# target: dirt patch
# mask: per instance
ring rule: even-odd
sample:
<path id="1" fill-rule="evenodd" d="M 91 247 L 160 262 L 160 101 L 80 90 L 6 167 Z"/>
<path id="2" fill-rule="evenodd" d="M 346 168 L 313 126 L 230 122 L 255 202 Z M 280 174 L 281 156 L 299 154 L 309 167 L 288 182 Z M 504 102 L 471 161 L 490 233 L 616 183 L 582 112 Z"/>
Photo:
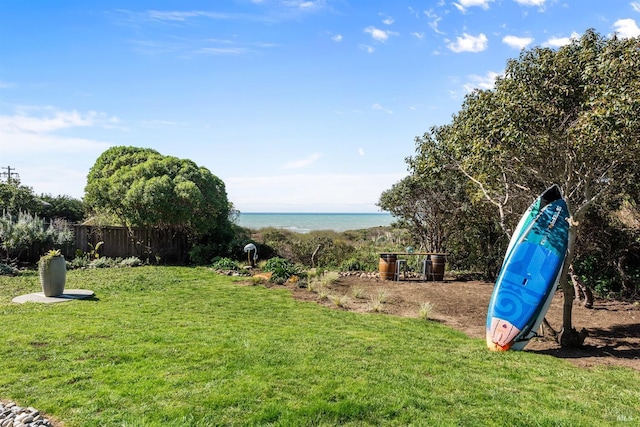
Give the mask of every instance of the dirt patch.
<path id="1" fill-rule="evenodd" d="M 474 281 L 459 281 L 449 280 L 430 282 L 412 279 L 398 282 L 360 275 L 343 276 L 327 287 L 326 296 L 299 287 L 294 283 L 268 286 L 287 286 L 296 299 L 316 302 L 331 308 L 359 312 L 370 312 L 374 310 L 371 300 L 384 293 L 384 303 L 377 308 L 382 312 L 390 315 L 419 318 L 420 304 L 428 302 L 434 305 L 429 317 L 463 332 L 471 338 L 485 338 L 485 324 L 488 304 L 493 288 L 493 283 Z M 578 330 L 585 328 L 589 334 L 583 347 L 578 349 L 562 349 L 547 330 L 541 338 L 534 338 L 524 350 L 568 359 L 577 366 L 586 367 L 607 365 L 627 367 L 640 371 L 640 304 L 596 298 L 593 308 L 587 309 L 575 301 L 573 311 L 573 325 Z M 554 297 L 546 317 L 551 326 L 559 331 L 562 324 L 563 293 L 559 291 Z M 354 289 L 362 292 L 359 298 L 354 297 Z M 347 299 L 339 301 L 337 297 L 347 295 Z"/>

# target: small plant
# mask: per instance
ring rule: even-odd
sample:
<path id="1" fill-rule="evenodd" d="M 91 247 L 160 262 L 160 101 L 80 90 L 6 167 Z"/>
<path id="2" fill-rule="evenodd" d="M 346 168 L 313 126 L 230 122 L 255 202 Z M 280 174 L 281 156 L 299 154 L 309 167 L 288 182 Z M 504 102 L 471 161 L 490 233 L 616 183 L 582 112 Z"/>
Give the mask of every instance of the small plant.
<path id="1" fill-rule="evenodd" d="M 386 290 L 382 289 L 378 289 L 375 295 L 371 296 L 370 299 L 369 306 L 372 311 L 379 312 L 383 311 L 384 304 L 387 299 L 387 294 Z"/>
<path id="2" fill-rule="evenodd" d="M 88 242 L 89 250 L 86 255 L 91 259 L 96 259 L 100 258 L 99 250 L 104 243 L 105 242 L 101 241 L 95 244 L 95 246 Z"/>
<path id="3" fill-rule="evenodd" d="M 134 267 L 143 265 L 143 262 L 137 257 L 133 256 L 124 259 L 119 262 L 119 267 Z"/>
<path id="4" fill-rule="evenodd" d="M 336 295 L 331 295 L 328 297 L 336 306 L 340 307 L 344 307 L 348 304 L 349 300 L 349 299 L 348 295 L 344 295 L 340 296 Z"/>
<path id="5" fill-rule="evenodd" d="M 94 259 L 100 258 L 99 250 L 104 243 L 102 240 L 94 245 L 90 243 L 87 243 L 89 250 L 85 252 L 79 249 L 76 250 L 76 258 L 85 258 L 90 261 Z"/>
<path id="6" fill-rule="evenodd" d="M 303 289 L 308 287 L 308 278 L 300 278 L 296 283 L 297 287 Z"/>
<path id="7" fill-rule="evenodd" d="M 324 286 L 328 286 L 330 285 L 339 279 L 339 272 L 327 271 L 321 276 L 320 280 Z"/>
<path id="8" fill-rule="evenodd" d="M 53 249 L 51 250 L 50 250 L 44 255 L 39 259 L 39 265 L 40 265 L 46 268 L 49 264 L 53 258 L 60 257 L 62 256 L 61 251 L 57 249 Z"/>
<path id="9" fill-rule="evenodd" d="M 387 300 L 387 292 L 385 289 L 381 288 L 377 290 L 377 294 L 376 296 L 378 300 L 382 303 L 385 303 Z"/>
<path id="10" fill-rule="evenodd" d="M 377 298 L 376 296 L 372 296 L 370 299 L 369 306 L 370 310 L 376 312 L 381 312 L 383 311 L 384 303 Z"/>
<path id="11" fill-rule="evenodd" d="M 351 296 L 357 299 L 361 299 L 365 297 L 365 290 L 363 287 L 353 285 L 350 289 Z"/>
<path id="12" fill-rule="evenodd" d="M 428 320 L 431 316 L 431 314 L 434 308 L 434 304 L 433 304 L 429 302 L 422 302 L 419 307 L 419 311 L 418 315 L 420 319 L 424 320 Z"/>
<path id="13" fill-rule="evenodd" d="M 318 290 L 318 295 L 320 299 L 323 299 L 328 298 L 329 292 L 329 291 L 326 287 L 322 286 L 320 286 Z"/>

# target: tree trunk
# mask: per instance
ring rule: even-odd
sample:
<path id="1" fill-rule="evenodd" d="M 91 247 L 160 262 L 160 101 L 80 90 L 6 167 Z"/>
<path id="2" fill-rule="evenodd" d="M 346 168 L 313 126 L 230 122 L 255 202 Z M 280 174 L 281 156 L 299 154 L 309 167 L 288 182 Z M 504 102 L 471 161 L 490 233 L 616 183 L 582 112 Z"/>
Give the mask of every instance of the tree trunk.
<path id="1" fill-rule="evenodd" d="M 593 308 L 593 294 L 590 289 L 586 286 L 574 272 L 573 270 L 573 266 L 571 265 L 569 272 L 570 277 L 573 283 L 574 291 L 577 298 L 582 301 L 585 308 Z"/>
<path id="2" fill-rule="evenodd" d="M 618 273 L 620 277 L 622 283 L 622 287 L 627 296 L 633 294 L 634 290 L 630 283 L 630 278 L 626 273 L 624 268 L 626 263 L 627 256 L 623 255 L 617 259 L 615 266 Z"/>
<path id="3" fill-rule="evenodd" d="M 568 219 L 569 223 L 569 238 L 566 258 L 562 270 L 559 283 L 563 291 L 564 300 L 563 305 L 563 327 L 560 336 L 560 343 L 561 347 L 578 347 L 582 345 L 587 332 L 583 329 L 580 333 L 572 327 L 572 315 L 573 301 L 575 297 L 574 287 L 568 285 L 569 269 L 575 255 L 575 247 L 577 234 L 579 223 L 572 217 Z"/>
<path id="4" fill-rule="evenodd" d="M 312 268 L 315 268 L 315 258 L 319 250 L 321 249 L 322 245 L 323 244 L 318 244 L 318 245 L 312 254 L 311 258 L 311 262 Z"/>

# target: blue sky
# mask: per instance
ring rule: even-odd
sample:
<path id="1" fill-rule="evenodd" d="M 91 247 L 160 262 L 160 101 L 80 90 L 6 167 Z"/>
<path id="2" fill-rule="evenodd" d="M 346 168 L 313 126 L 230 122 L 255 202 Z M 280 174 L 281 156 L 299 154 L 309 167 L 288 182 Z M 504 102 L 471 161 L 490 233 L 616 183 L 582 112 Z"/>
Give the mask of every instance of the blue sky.
<path id="1" fill-rule="evenodd" d="M 2 0 L 0 19 L 0 166 L 16 168 L 22 183 L 37 192 L 82 198 L 87 173 L 99 155 L 110 146 L 125 145 L 154 148 L 162 154 L 191 159 L 225 181 L 230 201 L 242 212 L 376 212 L 379 195 L 408 174 L 404 159 L 414 153 L 415 138 L 434 126 L 448 123 L 461 106 L 465 94 L 477 87 L 489 89 L 509 59 L 517 57 L 521 49 L 537 46 L 559 47 L 593 27 L 602 35 L 640 36 L 640 0 L 472 0 L 442 1 L 310 0 L 128 1 Z"/>

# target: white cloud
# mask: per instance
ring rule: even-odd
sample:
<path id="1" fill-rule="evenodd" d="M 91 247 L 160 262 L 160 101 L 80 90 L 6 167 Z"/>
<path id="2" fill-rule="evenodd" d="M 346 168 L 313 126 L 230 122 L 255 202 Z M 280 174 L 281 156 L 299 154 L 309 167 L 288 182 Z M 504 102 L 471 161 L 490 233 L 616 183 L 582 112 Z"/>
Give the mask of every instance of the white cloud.
<path id="1" fill-rule="evenodd" d="M 379 29 L 373 26 L 369 26 L 364 29 L 364 32 L 370 34 L 374 40 L 381 42 L 386 42 L 390 36 L 395 35 L 397 35 L 397 33 L 392 31 L 388 31 Z"/>
<path id="2" fill-rule="evenodd" d="M 119 120 L 115 117 L 108 117 L 106 114 L 93 111 L 85 113 L 81 113 L 75 110 L 69 111 L 58 110 L 52 107 L 19 107 L 13 116 L 0 116 L 0 131 L 4 133 L 18 134 L 22 133 L 35 134 L 39 134 L 51 132 L 63 129 L 78 127 L 112 127 L 118 124 Z M 40 113 L 40 116 L 33 115 Z"/>
<path id="3" fill-rule="evenodd" d="M 453 42 L 449 43 L 447 47 L 451 50 L 456 53 L 467 52 L 471 52 L 475 53 L 483 51 L 487 48 L 488 40 L 486 36 L 482 32 L 478 36 L 474 36 L 464 33 L 462 37 L 457 37 L 455 43 Z"/>
<path id="4" fill-rule="evenodd" d="M 149 10 L 145 12 L 146 16 L 149 20 L 157 21 L 176 22 L 184 22 L 191 18 L 204 17 L 214 19 L 228 19 L 230 15 L 201 11 L 165 11 Z"/>
<path id="5" fill-rule="evenodd" d="M 381 21 L 386 25 L 391 25 L 395 22 L 393 18 L 388 16 L 385 16 L 381 14 L 379 15 L 384 16 L 384 19 Z"/>
<path id="6" fill-rule="evenodd" d="M 535 6 L 544 7 L 546 0 L 514 0 L 519 4 L 525 6 Z"/>
<path id="7" fill-rule="evenodd" d="M 412 36 L 416 37 L 416 38 L 421 40 L 424 39 L 425 35 L 424 33 L 413 32 L 412 34 L 411 32 Z"/>
<path id="8" fill-rule="evenodd" d="M 522 37 L 507 35 L 502 39 L 503 43 L 504 43 L 513 48 L 522 49 L 526 47 L 532 43 L 534 39 L 530 37 Z"/>
<path id="9" fill-rule="evenodd" d="M 472 92 L 475 88 L 486 90 L 494 89 L 495 81 L 501 74 L 495 72 L 489 71 L 485 76 L 471 75 L 468 76 L 468 82 L 463 85 L 467 93 Z"/>
<path id="10" fill-rule="evenodd" d="M 542 46 L 555 48 L 564 46 L 570 44 L 574 39 L 578 39 L 580 36 L 577 32 L 573 32 L 570 37 L 553 37 L 547 40 Z"/>
<path id="11" fill-rule="evenodd" d="M 640 2 L 632 2 L 631 5 L 635 12 L 640 12 Z"/>
<path id="12" fill-rule="evenodd" d="M 640 36 L 640 29 L 634 19 L 620 19 L 614 23 L 615 31 L 618 36 L 623 39 L 636 37 Z"/>
<path id="13" fill-rule="evenodd" d="M 495 0 L 460 0 L 459 3 L 453 3 L 456 8 L 462 12 L 465 12 L 468 8 L 473 7 L 480 7 L 486 10 L 489 8 L 489 3 Z"/>
<path id="14" fill-rule="evenodd" d="M 341 42 L 343 40 L 343 36 L 339 34 L 332 36 L 331 39 L 336 42 Z"/>
<path id="15" fill-rule="evenodd" d="M 319 160 L 321 157 L 321 153 L 314 153 L 309 156 L 305 158 L 291 161 L 287 163 L 282 166 L 283 169 L 302 169 L 307 167 Z"/>
<path id="16" fill-rule="evenodd" d="M 105 114 L 96 112 L 82 113 L 75 111 L 66 111 L 56 110 L 50 107 L 42 108 L 27 107 L 11 116 L 0 116 L 0 150 L 4 153 L 37 153 L 57 152 L 70 153 L 102 151 L 110 146 L 110 144 L 94 140 L 64 135 L 56 135 L 55 131 L 66 130 L 81 127 L 93 127 L 112 128 L 119 121 L 115 118 L 109 118 Z M 40 116 L 30 115 L 26 113 L 42 112 L 46 113 Z"/>
<path id="17" fill-rule="evenodd" d="M 10 161 L 12 166 L 17 168 L 22 184 L 33 188 L 35 193 L 65 194 L 78 198 L 82 197 L 87 173 L 97 157 L 113 144 L 73 134 L 79 131 L 90 131 L 96 128 L 108 129 L 118 127 L 118 119 L 105 114 L 91 111 L 84 113 L 73 110 L 67 111 L 56 109 L 52 107 L 20 107 L 11 115 L 0 115 L 0 153 Z"/>
<path id="18" fill-rule="evenodd" d="M 360 156 L 364 156 L 365 154 L 365 152 L 363 148 L 361 147 L 358 148 L 358 153 Z"/>
<path id="19" fill-rule="evenodd" d="M 442 19 L 442 18 L 430 9 L 431 10 L 428 10 L 424 11 L 425 17 L 426 15 L 428 21 L 428 25 L 438 34 L 445 34 L 441 31 L 440 31 L 438 27 L 439 23 Z"/>

